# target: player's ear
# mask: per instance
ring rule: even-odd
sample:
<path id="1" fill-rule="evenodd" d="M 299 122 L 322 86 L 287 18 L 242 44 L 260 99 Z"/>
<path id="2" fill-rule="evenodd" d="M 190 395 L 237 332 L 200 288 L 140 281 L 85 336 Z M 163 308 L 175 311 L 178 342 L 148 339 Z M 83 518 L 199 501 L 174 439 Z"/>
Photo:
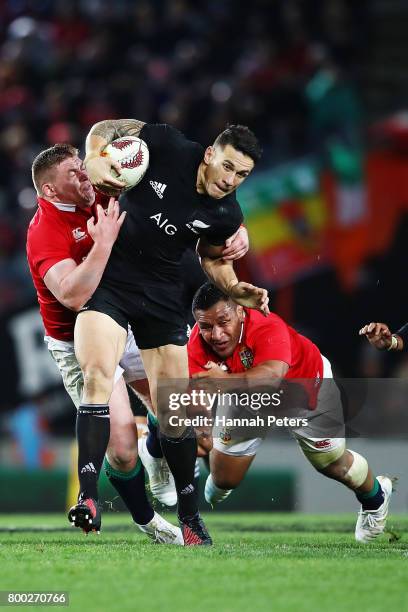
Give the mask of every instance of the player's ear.
<path id="1" fill-rule="evenodd" d="M 208 165 L 212 160 L 215 154 L 215 150 L 213 146 L 208 146 L 205 151 L 204 156 L 204 163 Z"/>
<path id="2" fill-rule="evenodd" d="M 53 183 L 45 183 L 41 186 L 41 190 L 45 197 L 47 198 L 51 198 L 55 196 L 55 189 Z"/>
<path id="3" fill-rule="evenodd" d="M 237 305 L 236 310 L 238 317 L 239 321 L 242 322 L 244 321 L 245 315 L 243 307 L 241 305 Z"/>

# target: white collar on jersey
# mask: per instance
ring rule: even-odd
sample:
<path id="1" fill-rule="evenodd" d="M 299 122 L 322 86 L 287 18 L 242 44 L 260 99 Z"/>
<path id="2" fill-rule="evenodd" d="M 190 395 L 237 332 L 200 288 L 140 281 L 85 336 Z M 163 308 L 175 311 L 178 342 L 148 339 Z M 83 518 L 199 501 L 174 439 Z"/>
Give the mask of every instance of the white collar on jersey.
<path id="1" fill-rule="evenodd" d="M 244 331 L 244 320 L 241 322 L 241 327 L 240 334 L 239 338 L 238 343 L 241 343 Z M 246 316 L 245 310 L 243 313 L 243 320 Z"/>
<path id="2" fill-rule="evenodd" d="M 50 201 L 55 207 L 62 211 L 71 212 L 75 212 L 76 210 L 76 205 L 74 204 L 63 203 Z"/>

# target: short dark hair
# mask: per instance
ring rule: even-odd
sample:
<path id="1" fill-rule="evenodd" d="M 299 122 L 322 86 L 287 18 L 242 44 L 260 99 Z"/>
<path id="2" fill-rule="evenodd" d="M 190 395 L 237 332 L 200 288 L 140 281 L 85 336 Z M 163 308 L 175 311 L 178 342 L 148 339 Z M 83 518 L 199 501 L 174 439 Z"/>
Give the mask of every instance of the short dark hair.
<path id="1" fill-rule="evenodd" d="M 66 159 L 70 157 L 74 157 L 78 155 L 78 149 L 67 143 L 58 143 L 53 146 L 40 152 L 33 161 L 32 168 L 32 179 L 38 194 L 41 193 L 41 183 L 46 172 Z"/>
<path id="2" fill-rule="evenodd" d="M 262 149 L 255 135 L 247 126 L 239 125 L 228 125 L 224 131 L 219 134 L 214 142 L 214 146 L 218 145 L 224 148 L 229 144 L 237 150 L 248 156 L 256 163 L 258 162 L 262 154 Z"/>
<path id="3" fill-rule="evenodd" d="M 224 301 L 226 302 L 230 301 L 229 296 L 221 291 L 220 289 L 210 282 L 205 282 L 196 292 L 193 299 L 192 305 L 192 309 L 193 315 L 196 310 L 207 310 L 213 306 L 220 301 Z"/>

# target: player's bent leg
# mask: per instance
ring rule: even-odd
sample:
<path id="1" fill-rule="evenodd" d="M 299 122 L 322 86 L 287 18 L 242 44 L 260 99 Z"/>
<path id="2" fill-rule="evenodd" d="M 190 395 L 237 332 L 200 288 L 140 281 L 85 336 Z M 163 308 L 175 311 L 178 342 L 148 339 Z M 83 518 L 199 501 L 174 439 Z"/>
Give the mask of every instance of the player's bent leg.
<path id="1" fill-rule="evenodd" d="M 341 439 L 325 440 L 307 440 L 298 438 L 298 442 L 305 455 L 315 468 L 323 474 L 342 483 L 353 491 L 361 505 L 358 515 L 355 531 L 356 540 L 365 543 L 370 542 L 384 532 L 392 490 L 392 481 L 389 477 L 383 476 L 374 477 L 366 459 L 358 453 L 345 448 L 345 441 Z M 323 451 L 314 450 L 310 447 L 323 442 L 333 446 Z"/>
<path id="2" fill-rule="evenodd" d="M 224 501 L 236 487 L 240 484 L 251 464 L 262 441 L 262 438 L 244 439 L 235 437 L 232 433 L 228 440 L 223 436 L 215 435 L 213 439 L 213 448 L 210 454 L 210 474 L 206 481 L 205 490 L 205 500 L 212 505 Z"/>
<path id="3" fill-rule="evenodd" d="M 131 408 L 125 382 L 121 376 L 115 384 L 109 403 L 110 413 L 110 438 L 108 447 L 106 452 L 110 465 L 115 469 L 124 472 L 129 472 L 135 467 L 138 456 L 138 435 L 136 425 Z"/>
<path id="4" fill-rule="evenodd" d="M 132 516 L 135 523 L 144 525 L 150 522 L 154 516 L 154 512 L 146 496 L 144 470 L 137 453 L 137 431 L 130 405 L 129 398 L 124 380 L 122 376 L 116 383 L 110 401 L 110 409 L 111 427 L 109 443 L 104 463 L 105 472 L 109 480 L 121 497 Z"/>
<path id="5" fill-rule="evenodd" d="M 210 473 L 207 479 L 204 492 L 206 501 L 212 506 L 225 500 L 231 493 L 241 483 L 253 460 L 255 455 L 240 456 L 223 452 L 214 448 L 210 453 Z"/>
<path id="6" fill-rule="evenodd" d="M 195 432 L 192 427 L 186 427 L 182 422 L 174 427 L 169 426 L 169 404 L 165 401 L 157 401 L 157 381 L 163 380 L 168 382 L 168 386 L 170 391 L 183 385 L 188 386 L 188 360 L 186 347 L 173 344 L 168 344 L 157 348 L 141 350 L 142 357 L 150 387 L 153 407 L 156 407 L 161 433 L 161 444 L 163 452 L 175 481 L 178 503 L 178 515 L 185 545 L 211 545 L 212 541 L 199 514 L 194 479 L 194 473 L 197 454 L 197 442 Z"/>

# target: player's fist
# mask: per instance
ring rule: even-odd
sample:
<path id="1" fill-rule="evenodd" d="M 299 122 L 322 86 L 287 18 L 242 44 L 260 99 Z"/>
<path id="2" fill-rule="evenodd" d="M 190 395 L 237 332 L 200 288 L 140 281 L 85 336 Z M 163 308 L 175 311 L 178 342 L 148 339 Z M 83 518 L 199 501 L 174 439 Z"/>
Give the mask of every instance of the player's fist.
<path id="1" fill-rule="evenodd" d="M 92 184 L 103 191 L 105 189 L 111 190 L 113 189 L 117 190 L 118 195 L 125 185 L 124 183 L 114 176 L 114 174 L 120 175 L 121 169 L 120 164 L 108 156 L 93 153 L 86 156 L 84 162 L 90 180 Z"/>
<path id="2" fill-rule="evenodd" d="M 385 323 L 376 322 L 372 322 L 362 327 L 359 331 L 359 335 L 366 337 L 370 344 L 379 350 L 382 350 L 390 348 L 392 344 L 392 334 L 389 328 Z"/>
<path id="3" fill-rule="evenodd" d="M 268 309 L 269 298 L 266 289 L 260 288 L 245 282 L 239 282 L 229 288 L 228 294 L 234 301 L 242 306 L 258 310 L 266 317 L 269 313 L 269 307 Z"/>

